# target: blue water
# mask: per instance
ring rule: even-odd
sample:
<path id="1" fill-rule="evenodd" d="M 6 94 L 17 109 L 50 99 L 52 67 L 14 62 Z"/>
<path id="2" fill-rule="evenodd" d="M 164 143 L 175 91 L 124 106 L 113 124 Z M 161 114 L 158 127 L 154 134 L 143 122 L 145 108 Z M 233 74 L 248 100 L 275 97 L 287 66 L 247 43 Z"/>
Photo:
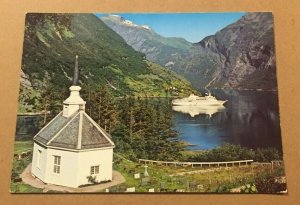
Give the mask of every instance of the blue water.
<path id="1" fill-rule="evenodd" d="M 278 97 L 276 92 L 254 91 L 222 90 L 213 90 L 211 93 L 219 99 L 228 100 L 224 108 L 216 110 L 205 110 L 201 109 L 199 114 L 193 115 L 188 114 L 188 110 L 184 110 L 184 112 L 173 111 L 175 128 L 180 133 L 180 139 L 188 142 L 194 145 L 187 148 L 191 150 L 210 149 L 219 146 L 226 142 L 235 144 L 239 144 L 245 147 L 251 148 L 274 147 L 281 151 L 282 151 L 281 137 L 278 107 Z"/>
<path id="2" fill-rule="evenodd" d="M 270 147 L 274 147 L 282 151 L 278 106 L 278 97 L 276 92 L 248 91 L 226 90 L 212 90 L 211 93 L 219 99 L 228 100 L 224 108 L 206 108 L 197 110 L 183 110 L 183 112 L 173 111 L 175 129 L 179 132 L 180 139 L 196 146 L 190 146 L 187 148 L 191 150 L 210 149 L 219 146 L 227 142 L 241 145 L 249 148 Z M 18 116 L 16 135 L 17 139 L 28 138 L 32 138 L 38 131 L 40 127 L 41 116 Z"/>

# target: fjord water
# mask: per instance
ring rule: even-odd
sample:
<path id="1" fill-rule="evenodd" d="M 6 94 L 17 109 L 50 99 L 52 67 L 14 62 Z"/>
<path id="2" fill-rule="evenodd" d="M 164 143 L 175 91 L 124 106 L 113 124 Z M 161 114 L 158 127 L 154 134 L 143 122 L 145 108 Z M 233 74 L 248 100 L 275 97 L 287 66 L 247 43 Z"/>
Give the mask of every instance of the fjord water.
<path id="1" fill-rule="evenodd" d="M 196 150 L 211 149 L 219 146 L 225 143 L 229 143 L 238 144 L 244 147 L 252 148 L 275 147 L 281 152 L 282 150 L 280 125 L 279 120 L 278 97 L 277 92 L 265 91 L 244 91 L 228 89 L 229 90 L 212 90 L 211 93 L 219 99 L 228 101 L 223 108 L 206 108 L 198 110 L 192 110 L 190 115 L 187 108 L 182 111 L 175 111 L 173 107 L 174 122 L 176 129 L 180 134 L 180 139 L 185 141 L 193 145 L 188 147 L 189 150 Z"/>
<path id="2" fill-rule="evenodd" d="M 244 147 L 252 148 L 269 147 L 274 147 L 282 152 L 278 105 L 278 99 L 277 92 L 253 91 L 223 90 L 211 90 L 213 95 L 222 100 L 228 100 L 224 107 L 187 108 L 187 107 L 176 108 L 172 110 L 175 129 L 179 132 L 180 139 L 185 141 L 193 145 L 188 147 L 189 150 L 194 150 L 211 149 L 221 145 L 226 142 L 235 144 L 239 144 Z M 37 133 L 40 128 L 42 117 L 38 115 L 32 116 L 18 116 L 16 135 L 17 139 L 31 138 Z"/>
<path id="3" fill-rule="evenodd" d="M 37 133 L 41 127 L 42 116 L 37 114 L 38 115 L 19 115 L 17 116 L 16 131 L 16 136 L 15 136 L 17 140 L 31 139 Z"/>

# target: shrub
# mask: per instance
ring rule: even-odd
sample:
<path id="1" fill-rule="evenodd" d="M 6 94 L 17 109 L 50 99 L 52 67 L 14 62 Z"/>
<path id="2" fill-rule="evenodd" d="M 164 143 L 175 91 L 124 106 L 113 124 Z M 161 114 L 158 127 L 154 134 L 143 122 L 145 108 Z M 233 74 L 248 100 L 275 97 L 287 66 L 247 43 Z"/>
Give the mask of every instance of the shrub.
<path id="1" fill-rule="evenodd" d="M 97 184 L 99 182 L 96 180 L 96 176 L 92 177 L 94 176 L 87 176 L 88 182 L 93 184 Z"/>
<path id="2" fill-rule="evenodd" d="M 248 184 L 244 186 L 241 188 L 241 193 L 257 193 L 258 191 L 255 184 Z"/>
<path id="3" fill-rule="evenodd" d="M 279 153 L 277 149 L 273 148 L 266 148 L 262 149 L 260 148 L 255 151 L 255 157 L 253 158 L 255 161 L 262 162 L 269 162 L 273 160 L 279 160 L 281 158 Z"/>
<path id="4" fill-rule="evenodd" d="M 240 160 L 253 159 L 254 161 L 263 162 L 269 162 L 273 160 L 277 160 L 281 159 L 281 157 L 277 149 L 273 148 L 260 148 L 255 150 L 242 147 L 243 146 L 226 143 L 226 144 L 211 150 L 205 151 L 197 155 L 189 157 L 188 160 L 191 161 L 200 161 L 204 162 L 209 161 L 231 161 Z"/>
<path id="5" fill-rule="evenodd" d="M 278 180 L 281 176 L 280 175 L 279 177 L 277 172 L 264 172 L 260 174 L 255 178 L 255 184 L 259 193 L 277 193 L 281 191 L 285 191 L 286 189 L 286 183 L 283 183 Z"/>

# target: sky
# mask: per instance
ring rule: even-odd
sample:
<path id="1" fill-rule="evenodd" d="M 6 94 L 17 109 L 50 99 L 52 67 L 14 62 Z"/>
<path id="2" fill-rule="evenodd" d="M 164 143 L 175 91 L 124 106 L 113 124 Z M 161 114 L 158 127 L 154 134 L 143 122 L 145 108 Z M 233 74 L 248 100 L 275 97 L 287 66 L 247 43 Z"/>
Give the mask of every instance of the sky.
<path id="1" fill-rule="evenodd" d="M 138 25 L 147 25 L 151 27 L 154 31 L 161 35 L 165 37 L 181 37 L 191 42 L 198 42 L 207 36 L 215 34 L 218 31 L 241 18 L 245 13 L 241 12 L 237 13 L 178 13 L 150 14 L 146 14 L 136 13 L 138 14 L 115 13 L 113 14 L 119 15 L 132 22 Z M 95 14 L 100 17 L 104 14 Z"/>

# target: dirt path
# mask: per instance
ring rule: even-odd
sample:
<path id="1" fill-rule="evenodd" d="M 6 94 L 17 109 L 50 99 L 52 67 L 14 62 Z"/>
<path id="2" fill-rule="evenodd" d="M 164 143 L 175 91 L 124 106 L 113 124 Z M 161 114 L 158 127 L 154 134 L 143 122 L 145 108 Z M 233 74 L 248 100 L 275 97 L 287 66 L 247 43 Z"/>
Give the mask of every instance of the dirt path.
<path id="1" fill-rule="evenodd" d="M 23 183 L 30 185 L 37 188 L 43 189 L 43 192 L 46 192 L 50 190 L 57 191 L 74 193 L 75 192 L 79 192 L 91 193 L 100 191 L 105 189 L 125 182 L 125 178 L 118 172 L 117 171 L 113 171 L 113 178 L 112 182 L 109 182 L 101 184 L 78 188 L 73 188 L 61 186 L 50 184 L 46 184 L 39 180 L 40 179 L 34 178 L 31 174 L 31 164 L 29 164 L 20 176 L 21 176 Z"/>

